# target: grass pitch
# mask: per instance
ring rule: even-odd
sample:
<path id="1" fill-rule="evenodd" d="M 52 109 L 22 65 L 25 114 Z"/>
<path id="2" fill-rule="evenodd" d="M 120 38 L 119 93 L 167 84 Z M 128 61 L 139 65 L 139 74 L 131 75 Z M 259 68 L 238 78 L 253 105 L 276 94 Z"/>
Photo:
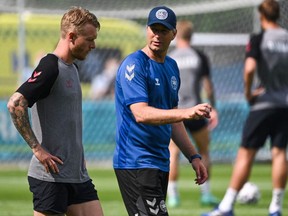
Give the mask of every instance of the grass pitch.
<path id="1" fill-rule="evenodd" d="M 0 216 L 32 216 L 32 196 L 29 190 L 26 176 L 27 168 L 1 167 L 0 172 Z M 98 191 L 101 201 L 105 216 L 127 216 L 120 194 L 114 172 L 111 168 L 100 168 L 92 166 L 88 166 L 89 172 Z M 181 207 L 169 210 L 170 216 L 197 216 L 212 209 L 212 207 L 201 206 L 199 202 L 200 190 L 198 186 L 194 184 L 194 173 L 189 165 L 181 165 L 180 178 L 179 182 L 181 201 Z M 256 183 L 260 189 L 261 193 L 261 198 L 258 204 L 254 205 L 245 205 L 235 204 L 235 216 L 263 216 L 268 215 L 268 208 L 271 196 L 271 164 L 254 164 L 250 181 Z M 215 164 L 212 169 L 211 187 L 213 194 L 222 199 L 229 181 L 232 170 L 232 164 Z M 288 197 L 286 194 L 284 201 L 283 216 L 288 216 Z"/>

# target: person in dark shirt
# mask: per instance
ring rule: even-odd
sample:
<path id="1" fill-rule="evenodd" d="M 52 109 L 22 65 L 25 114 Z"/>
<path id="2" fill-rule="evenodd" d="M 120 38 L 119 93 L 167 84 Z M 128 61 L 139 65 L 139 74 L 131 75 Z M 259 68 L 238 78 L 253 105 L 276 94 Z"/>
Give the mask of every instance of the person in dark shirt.
<path id="1" fill-rule="evenodd" d="M 218 115 L 215 106 L 215 98 L 213 85 L 208 58 L 204 53 L 199 50 L 194 48 L 190 43 L 193 33 L 193 25 L 191 21 L 187 20 L 179 20 L 177 24 L 176 47 L 168 55 L 176 61 L 180 71 L 181 85 L 179 92 L 179 108 L 185 108 L 202 103 L 201 92 L 202 88 L 205 91 L 207 98 L 212 107 L 211 117 L 208 121 L 207 119 L 189 120 L 183 122 L 186 129 L 191 135 L 201 155 L 208 172 L 208 180 L 200 186 L 201 192 L 201 196 L 200 203 L 203 205 L 217 205 L 219 201 L 215 196 L 213 196 L 210 190 L 210 178 L 211 180 L 210 170 L 211 166 L 209 153 L 210 135 L 210 131 L 216 127 L 218 123 Z M 180 205 L 180 196 L 178 190 L 179 164 L 180 150 L 171 139 L 169 147 L 170 151 L 170 168 L 168 190 L 168 201 L 167 203 L 169 207 L 176 207 Z"/>
<path id="2" fill-rule="evenodd" d="M 245 96 L 250 106 L 250 112 L 243 129 L 242 142 L 238 152 L 229 186 L 224 197 L 217 208 L 211 212 L 203 214 L 203 216 L 233 216 L 233 205 L 240 190 L 249 178 L 255 156 L 259 149 L 264 146 L 266 139 L 270 138 L 272 162 L 272 198 L 269 208 L 269 216 L 282 216 L 283 199 L 287 180 L 287 158 L 286 153 L 288 138 L 288 63 L 288 31 L 280 27 L 277 23 L 280 13 L 279 3 L 274 0 L 265 0 L 258 7 L 263 32 L 252 36 L 246 48 L 246 58 L 244 68 L 244 90 Z M 254 88 L 253 82 L 256 72 L 261 84 Z"/>

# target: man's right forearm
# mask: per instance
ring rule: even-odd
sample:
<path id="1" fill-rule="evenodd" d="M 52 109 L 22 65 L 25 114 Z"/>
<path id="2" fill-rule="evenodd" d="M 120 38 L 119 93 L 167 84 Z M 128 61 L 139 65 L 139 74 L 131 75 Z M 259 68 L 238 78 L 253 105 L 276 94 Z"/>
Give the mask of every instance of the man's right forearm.
<path id="1" fill-rule="evenodd" d="M 28 103 L 26 99 L 24 98 L 22 94 L 15 92 L 12 96 L 9 101 L 7 105 L 7 107 L 10 113 L 13 122 L 16 128 L 27 143 L 30 147 L 32 149 L 34 149 L 39 143 L 31 127 L 30 120 L 29 122 L 28 107 Z"/>

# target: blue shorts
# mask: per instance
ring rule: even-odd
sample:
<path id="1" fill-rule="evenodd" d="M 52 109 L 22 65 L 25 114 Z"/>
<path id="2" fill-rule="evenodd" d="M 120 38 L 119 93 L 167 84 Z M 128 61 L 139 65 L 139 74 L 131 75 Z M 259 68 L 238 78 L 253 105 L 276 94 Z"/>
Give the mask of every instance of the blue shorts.
<path id="1" fill-rule="evenodd" d="M 62 214 L 66 213 L 68 206 L 74 204 L 78 204 L 95 200 L 99 200 L 96 189 L 91 179 L 89 181 L 82 183 L 70 183 L 48 182 L 44 181 L 33 178 L 28 175 L 28 183 L 29 181 L 30 190 L 33 194 L 33 198 L 34 210 L 46 214 Z"/>
<path id="2" fill-rule="evenodd" d="M 276 109 L 271 109 L 255 111 L 251 111 L 245 123 L 242 136 L 242 141 L 241 146 L 247 148 L 259 149 L 260 147 L 264 146 L 265 143 L 268 137 L 269 139 L 270 137 L 271 147 L 275 146 L 276 147 L 284 149 L 287 147 L 288 137 L 288 108 L 278 108 Z"/>

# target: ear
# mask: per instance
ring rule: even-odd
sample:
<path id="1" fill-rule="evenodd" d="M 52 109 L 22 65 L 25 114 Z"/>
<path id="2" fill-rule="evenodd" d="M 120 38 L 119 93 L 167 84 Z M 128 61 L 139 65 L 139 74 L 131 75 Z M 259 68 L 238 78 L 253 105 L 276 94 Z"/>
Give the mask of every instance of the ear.
<path id="1" fill-rule="evenodd" d="M 74 42 L 75 41 L 77 37 L 75 33 L 74 32 L 70 32 L 69 31 L 68 36 L 69 41 Z"/>
<path id="2" fill-rule="evenodd" d="M 177 34 L 177 30 L 175 30 L 177 29 L 173 30 L 173 39 L 171 40 L 174 40 Z"/>

